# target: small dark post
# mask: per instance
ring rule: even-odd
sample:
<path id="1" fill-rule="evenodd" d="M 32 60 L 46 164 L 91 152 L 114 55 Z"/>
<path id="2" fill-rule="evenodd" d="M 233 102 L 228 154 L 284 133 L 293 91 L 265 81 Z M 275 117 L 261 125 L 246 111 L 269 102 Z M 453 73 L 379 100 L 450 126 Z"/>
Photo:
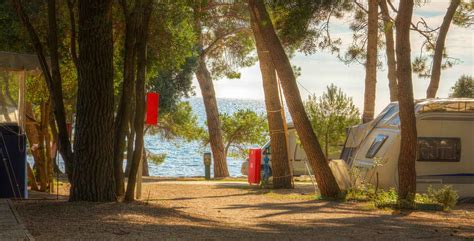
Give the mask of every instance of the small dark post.
<path id="1" fill-rule="evenodd" d="M 205 180 L 210 180 L 211 178 L 210 170 L 211 162 L 211 154 L 210 152 L 206 152 L 205 154 L 204 152 L 203 160 L 205 167 Z"/>

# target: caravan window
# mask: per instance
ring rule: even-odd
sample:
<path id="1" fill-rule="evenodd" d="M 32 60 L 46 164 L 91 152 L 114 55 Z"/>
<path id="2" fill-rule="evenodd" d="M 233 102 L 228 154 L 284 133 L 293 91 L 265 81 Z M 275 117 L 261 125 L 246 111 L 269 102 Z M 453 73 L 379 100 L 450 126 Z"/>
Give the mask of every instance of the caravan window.
<path id="1" fill-rule="evenodd" d="M 376 136 L 368 151 L 366 155 L 366 158 L 371 158 L 375 157 L 375 156 L 384 143 L 388 137 L 389 136 L 385 135 L 380 134 Z"/>
<path id="2" fill-rule="evenodd" d="M 441 162 L 459 162 L 461 153 L 461 143 L 460 138 L 450 138 L 428 137 L 419 137 L 418 140 L 418 148 L 417 159 L 418 161 Z"/>

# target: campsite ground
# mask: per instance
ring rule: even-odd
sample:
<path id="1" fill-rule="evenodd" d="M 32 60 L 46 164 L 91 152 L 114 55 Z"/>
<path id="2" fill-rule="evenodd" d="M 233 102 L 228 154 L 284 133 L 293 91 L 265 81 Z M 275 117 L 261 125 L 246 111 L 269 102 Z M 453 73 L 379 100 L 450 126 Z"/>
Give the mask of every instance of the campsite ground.
<path id="1" fill-rule="evenodd" d="M 38 200 L 16 201 L 15 205 L 31 234 L 38 240 L 73 239 L 120 239 L 223 240 L 262 240 L 269 239 L 298 240 L 316 239 L 385 240 L 411 240 L 416 239 L 461 240 L 474 238 L 474 204 L 464 204 L 450 212 L 420 211 L 402 212 L 368 209 L 365 203 L 333 202 L 315 200 L 312 192 L 312 186 L 304 183 L 297 184 L 294 190 L 271 191 L 255 187 L 251 188 L 246 184 L 235 180 L 206 182 L 202 181 L 166 180 L 148 179 L 144 186 L 143 201 L 130 204 L 120 203 L 100 203 L 68 202 L 65 195 L 59 196 L 59 200 L 51 200 L 55 196 L 33 194 L 32 198 L 46 198 L 50 200 Z M 63 184 L 59 192 L 65 194 L 68 186 Z"/>

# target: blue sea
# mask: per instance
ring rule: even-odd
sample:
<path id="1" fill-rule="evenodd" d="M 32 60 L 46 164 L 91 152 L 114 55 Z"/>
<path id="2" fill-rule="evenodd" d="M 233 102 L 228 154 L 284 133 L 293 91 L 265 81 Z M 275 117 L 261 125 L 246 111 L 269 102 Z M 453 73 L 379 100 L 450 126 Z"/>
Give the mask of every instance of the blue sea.
<path id="1" fill-rule="evenodd" d="M 202 147 L 198 141 L 188 142 L 181 140 L 166 141 L 158 135 L 149 135 L 145 137 L 145 146 L 148 151 L 157 154 L 166 153 L 166 158 L 164 162 L 158 165 L 149 162 L 149 167 L 150 175 L 155 176 L 179 177 L 204 176 L 204 167 L 202 157 L 204 152 L 210 152 L 210 147 Z M 264 100 L 221 99 L 217 99 L 219 112 L 230 114 L 240 109 L 250 109 L 258 113 L 264 113 L 265 109 Z M 200 125 L 205 126 L 206 115 L 202 98 L 195 97 L 187 100 L 191 105 Z M 227 162 L 230 176 L 241 176 L 240 166 L 244 160 L 238 158 L 228 157 Z M 211 175 L 213 171 L 211 167 Z"/>
<path id="2" fill-rule="evenodd" d="M 158 135 L 147 135 L 145 138 L 145 146 L 148 151 L 155 154 L 167 154 L 164 162 L 157 164 L 149 162 L 149 172 L 151 176 L 174 177 L 183 177 L 204 176 L 203 154 L 210 151 L 210 146 L 204 147 L 197 141 L 188 142 L 180 139 L 169 141 L 162 138 Z M 258 113 L 265 113 L 265 106 L 263 100 L 254 100 L 232 99 L 221 98 L 217 100 L 219 112 L 224 113 L 231 114 L 240 109 L 250 109 Z M 205 127 L 206 114 L 202 98 L 195 97 L 184 100 L 191 104 L 194 114 L 197 116 L 199 125 Z M 227 157 L 227 163 L 230 176 L 235 177 L 242 176 L 241 171 L 241 167 L 243 159 L 232 157 Z M 59 165 L 61 170 L 64 171 L 64 164 L 60 157 Z M 34 163 L 32 156 L 28 155 L 28 161 L 32 166 Z M 287 120 L 290 115 L 287 112 Z M 211 167 L 211 175 L 213 175 L 213 171 Z"/>

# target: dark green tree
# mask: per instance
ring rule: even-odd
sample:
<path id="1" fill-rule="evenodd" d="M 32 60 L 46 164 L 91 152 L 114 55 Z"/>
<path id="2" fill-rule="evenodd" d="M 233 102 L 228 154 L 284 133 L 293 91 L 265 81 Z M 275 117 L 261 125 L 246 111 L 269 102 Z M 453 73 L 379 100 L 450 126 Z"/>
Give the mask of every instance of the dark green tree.
<path id="1" fill-rule="evenodd" d="M 453 98 L 474 98 L 474 81 L 471 75 L 462 75 L 451 89 L 452 91 L 449 96 Z"/>
<path id="2" fill-rule="evenodd" d="M 327 158 L 336 156 L 334 154 L 338 152 L 345 139 L 346 128 L 360 123 L 359 109 L 353 104 L 352 98 L 347 96 L 342 90 L 334 85 L 326 86 L 326 90 L 320 98 L 315 95 L 310 95 L 305 103 L 305 109 L 311 121 L 311 123 L 316 134 L 319 138 L 322 146 L 324 146 L 325 154 Z"/>

